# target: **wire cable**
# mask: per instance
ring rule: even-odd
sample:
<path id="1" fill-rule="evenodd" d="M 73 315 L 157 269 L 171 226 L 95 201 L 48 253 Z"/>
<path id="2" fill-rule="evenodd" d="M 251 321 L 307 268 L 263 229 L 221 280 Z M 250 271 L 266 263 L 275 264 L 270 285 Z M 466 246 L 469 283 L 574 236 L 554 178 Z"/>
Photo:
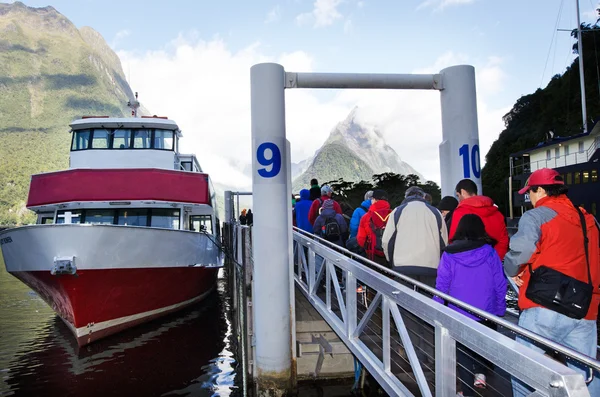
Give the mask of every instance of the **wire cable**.
<path id="1" fill-rule="evenodd" d="M 564 2 L 564 0 L 561 0 L 557 16 L 552 34 L 551 41 L 546 60 L 542 75 L 540 81 L 539 88 L 541 88 L 544 78 L 552 48 L 553 45 L 557 34 L 557 30 L 559 22 L 561 18 Z"/>

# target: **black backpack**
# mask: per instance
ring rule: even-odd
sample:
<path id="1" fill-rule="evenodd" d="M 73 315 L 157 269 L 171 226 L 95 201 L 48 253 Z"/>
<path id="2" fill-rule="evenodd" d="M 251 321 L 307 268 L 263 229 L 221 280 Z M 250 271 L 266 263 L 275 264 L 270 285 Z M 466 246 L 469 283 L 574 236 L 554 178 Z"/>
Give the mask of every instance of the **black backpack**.
<path id="1" fill-rule="evenodd" d="M 376 241 L 375 242 L 375 250 L 378 251 L 383 252 L 383 246 L 382 239 L 385 228 L 385 224 L 383 227 L 379 228 L 375 225 L 372 219 L 370 221 L 370 226 L 374 236 L 375 236 Z"/>
<path id="2" fill-rule="evenodd" d="M 328 241 L 338 241 L 341 237 L 341 232 L 340 227 L 334 217 L 329 217 L 325 219 L 325 222 L 321 229 L 322 237 Z"/>

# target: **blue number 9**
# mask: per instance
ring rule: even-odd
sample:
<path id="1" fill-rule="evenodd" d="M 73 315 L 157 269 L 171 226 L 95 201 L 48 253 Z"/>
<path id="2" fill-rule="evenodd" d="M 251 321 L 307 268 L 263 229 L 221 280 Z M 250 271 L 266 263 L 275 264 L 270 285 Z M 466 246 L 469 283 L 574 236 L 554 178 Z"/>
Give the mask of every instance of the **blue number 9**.
<path id="1" fill-rule="evenodd" d="M 261 165 L 265 167 L 271 166 L 271 169 L 263 168 L 258 169 L 258 174 L 265 178 L 272 178 L 278 175 L 281 169 L 281 154 L 279 149 L 275 143 L 269 142 L 265 142 L 260 145 L 257 149 L 257 162 Z M 266 158 L 265 153 L 268 149 L 271 153 L 270 158 Z"/>

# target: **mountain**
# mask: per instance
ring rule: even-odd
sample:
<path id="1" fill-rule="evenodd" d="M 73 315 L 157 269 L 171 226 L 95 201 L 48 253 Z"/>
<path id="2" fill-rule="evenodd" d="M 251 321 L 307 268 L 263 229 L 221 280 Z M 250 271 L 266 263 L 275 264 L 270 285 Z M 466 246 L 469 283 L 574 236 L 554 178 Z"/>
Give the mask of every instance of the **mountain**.
<path id="1" fill-rule="evenodd" d="M 482 182 L 484 194 L 492 197 L 503 213 L 508 214 L 508 197 L 509 155 L 533 147 L 544 141 L 545 135 L 549 130 L 554 131 L 555 135 L 565 137 L 581 133 L 582 118 L 578 61 L 577 57 L 562 75 L 555 75 L 544 89 L 538 89 L 533 93 L 525 95 L 518 99 L 512 109 L 503 117 L 505 127 L 486 155 L 486 164 L 482 171 Z M 598 121 L 600 117 L 600 100 L 599 79 L 597 74 L 598 58 L 596 54 L 600 53 L 600 28 L 582 24 L 582 42 L 584 58 L 584 70 L 587 114 L 590 120 Z M 588 132 L 594 124 L 588 120 Z M 577 54 L 577 42 L 573 46 L 573 51 Z M 572 36 L 576 37 L 573 31 Z"/>
<path id="2" fill-rule="evenodd" d="M 392 172 L 405 175 L 414 174 L 424 180 L 423 176 L 408 164 L 402 161 L 398 155 L 386 142 L 382 134 L 375 126 L 369 125 L 361 121 L 359 115 L 359 108 L 355 107 L 346 118 L 331 131 L 329 137 L 311 159 L 306 160 L 308 164 L 307 168 L 293 180 L 293 190 L 297 191 L 308 186 L 311 178 L 317 178 L 321 183 L 342 178 L 346 181 L 356 181 L 365 180 L 370 181 L 373 175 L 388 172 Z M 299 163 L 296 167 L 306 166 L 307 164 Z"/>
<path id="3" fill-rule="evenodd" d="M 17 2 L 10 4 L 0 4 L 0 224 L 13 224 L 34 221 L 33 214 L 27 211 L 25 206 L 31 174 L 67 168 L 70 142 L 69 121 L 87 114 L 109 115 L 122 117 L 130 114 L 126 104 L 133 97 L 131 89 L 127 83 L 118 57 L 110 48 L 99 33 L 88 27 L 78 28 L 53 7 L 33 8 Z"/>

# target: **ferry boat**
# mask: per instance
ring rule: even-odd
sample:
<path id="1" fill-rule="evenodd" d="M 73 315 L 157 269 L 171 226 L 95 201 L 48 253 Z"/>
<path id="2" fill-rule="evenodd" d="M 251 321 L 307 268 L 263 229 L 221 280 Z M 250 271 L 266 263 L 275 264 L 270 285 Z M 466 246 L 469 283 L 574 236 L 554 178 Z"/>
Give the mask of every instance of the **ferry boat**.
<path id="1" fill-rule="evenodd" d="M 37 213 L 37 224 L 8 229 L 0 232 L 0 244 L 7 271 L 31 288 L 47 302 L 65 322 L 82 346 L 125 329 L 181 309 L 202 300 L 215 288 L 218 269 L 222 264 L 220 245 L 220 227 L 214 191 L 209 175 L 203 173 L 196 156 L 179 153 L 179 139 L 183 136 L 177 124 L 165 117 L 110 118 L 106 116 L 87 116 L 70 123 L 72 135 L 69 170 L 32 175 L 27 208 Z"/>

